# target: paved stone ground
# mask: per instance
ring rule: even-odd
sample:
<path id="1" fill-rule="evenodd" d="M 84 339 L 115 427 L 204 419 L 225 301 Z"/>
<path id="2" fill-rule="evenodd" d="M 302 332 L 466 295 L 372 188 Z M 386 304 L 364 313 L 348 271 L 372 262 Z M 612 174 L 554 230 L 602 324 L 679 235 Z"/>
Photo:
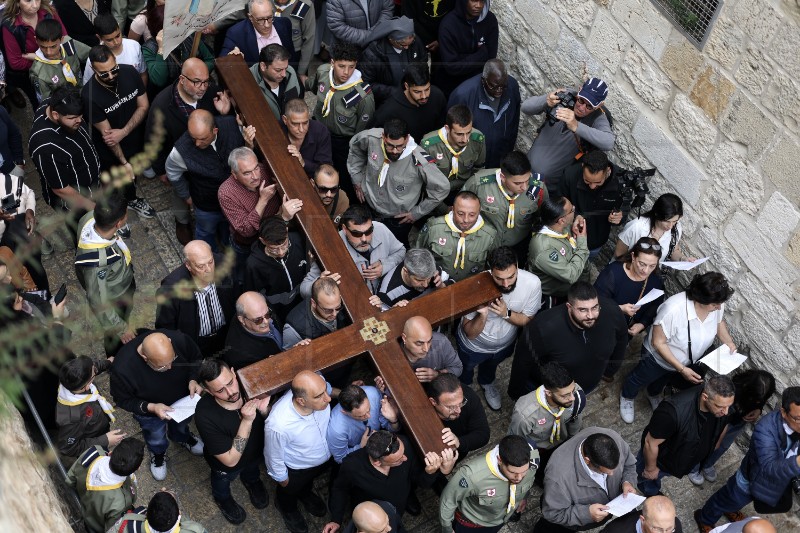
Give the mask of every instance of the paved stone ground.
<path id="1" fill-rule="evenodd" d="M 250 505 L 246 492 L 239 482 L 233 484 L 233 495 L 246 509 L 248 518 L 240 527 L 232 526 L 223 519 L 211 498 L 208 466 L 202 458 L 191 456 L 188 451 L 173 445 L 168 452 L 168 477 L 162 482 L 157 482 L 150 476 L 147 459 L 139 471 L 139 503 L 146 504 L 152 494 L 162 486 L 176 492 L 185 516 L 203 523 L 210 532 L 284 532 L 285 527 L 273 503 L 275 483 L 267 481 L 271 504 L 266 510 L 257 510 Z M 161 279 L 181 262 L 180 247 L 174 237 L 173 219 L 168 211 L 170 190 L 156 180 L 142 180 L 138 189 L 160 213 L 152 220 L 139 219 L 133 212 L 129 216 L 133 236 L 128 241 L 136 265 L 137 294 L 134 312 L 134 323 L 141 327 L 152 327 L 155 312 L 154 293 Z M 616 382 L 604 385 L 589 397 L 585 425 L 610 427 L 620 432 L 634 450 L 638 450 L 641 431 L 649 419 L 650 409 L 646 399 L 640 398 L 637 404 L 637 419 L 633 425 L 623 424 L 618 413 L 618 397 L 621 380 L 637 359 L 639 341 L 635 341 L 624 367 L 619 373 Z M 84 294 L 77 282 L 72 264 L 73 250 L 66 249 L 46 257 L 44 262 L 54 289 L 65 281 L 69 288 L 69 306 L 73 313 L 77 353 L 103 357 L 101 341 L 90 332 L 97 330 L 94 318 L 87 312 Z M 696 530 L 690 513 L 702 504 L 736 469 L 742 456 L 742 450 L 736 444 L 718 463 L 719 480 L 715 483 L 695 488 L 687 479 L 679 480 L 668 478 L 664 483 L 664 492 L 675 501 L 686 531 Z M 404 521 L 407 530 L 417 533 L 439 531 L 438 514 L 438 499 L 428 489 L 418 491 L 424 512 L 418 517 L 407 516 Z M 487 410 L 492 432 L 489 446 L 495 445 L 506 432 L 513 404 L 506 396 L 501 412 Z M 519 523 L 507 527 L 502 531 L 517 532 L 530 531 L 540 513 L 538 503 L 540 492 L 537 488 L 530 499 L 531 505 Z M 800 521 L 796 513 L 773 517 L 779 532 L 800 531 Z M 114 426 L 141 438 L 140 428 L 128 413 L 118 410 L 118 421 Z M 498 378 L 504 390 L 509 376 L 511 359 L 500 365 Z M 39 178 L 30 165 L 25 181 L 39 193 Z M 321 531 L 325 519 L 307 516 L 311 531 Z M 14 115 L 19 124 L 30 124 L 30 114 L 15 110 Z M 44 221 L 53 211 L 39 200 L 39 215 Z M 103 392 L 108 393 L 108 377 L 103 375 L 96 381 Z M 325 496 L 328 477 L 317 481 L 317 490 Z M 753 515 L 752 506 L 744 511 Z"/>

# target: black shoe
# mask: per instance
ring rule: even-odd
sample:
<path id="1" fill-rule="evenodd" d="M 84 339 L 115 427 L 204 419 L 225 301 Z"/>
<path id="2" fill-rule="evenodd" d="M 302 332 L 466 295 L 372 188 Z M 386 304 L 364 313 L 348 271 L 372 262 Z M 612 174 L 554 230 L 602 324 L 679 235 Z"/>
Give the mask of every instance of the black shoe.
<path id="1" fill-rule="evenodd" d="M 279 508 L 279 511 L 283 519 L 287 529 L 291 533 L 308 533 L 308 526 L 302 514 L 296 509 L 292 511 L 285 512 Z"/>
<path id="2" fill-rule="evenodd" d="M 225 519 L 235 525 L 243 523 L 246 518 L 246 511 L 231 497 L 224 501 L 214 500 L 216 504 L 220 509 Z"/>
<path id="3" fill-rule="evenodd" d="M 511 518 L 509 518 L 508 522 L 514 523 L 520 521 L 522 513 L 521 513 L 517 511 L 515 512 L 514 512 Z"/>
<path id="4" fill-rule="evenodd" d="M 412 489 L 407 500 L 405 511 L 410 515 L 413 516 L 419 516 L 421 513 L 421 504 L 418 498 L 413 490 Z"/>
<path id="5" fill-rule="evenodd" d="M 243 483 L 250 497 L 250 500 L 254 507 L 258 509 L 265 509 L 269 503 L 269 496 L 262 481 L 260 479 L 253 483 Z"/>
<path id="6" fill-rule="evenodd" d="M 313 492 L 311 492 L 307 495 L 300 498 L 301 503 L 310 514 L 317 517 L 322 517 L 326 515 L 328 510 L 327 507 L 322 498 Z"/>

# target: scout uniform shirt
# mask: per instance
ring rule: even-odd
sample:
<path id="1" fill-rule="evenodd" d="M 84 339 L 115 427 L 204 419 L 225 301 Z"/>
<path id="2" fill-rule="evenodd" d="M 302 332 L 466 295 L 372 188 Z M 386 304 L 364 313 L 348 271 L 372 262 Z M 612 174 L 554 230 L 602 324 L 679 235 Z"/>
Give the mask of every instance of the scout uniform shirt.
<path id="1" fill-rule="evenodd" d="M 68 84 L 80 89 L 83 85 L 83 73 L 81 67 L 87 60 L 90 48 L 81 42 L 73 40 L 69 37 L 64 37 L 60 52 L 62 58 L 55 60 L 46 59 L 40 49 L 35 52 L 36 57 L 29 71 L 29 78 L 40 103 L 49 97 L 56 86 Z"/>
<path id="2" fill-rule="evenodd" d="M 146 513 L 147 507 L 139 507 L 127 513 L 114 524 L 106 533 L 150 533 L 154 531 L 152 527 L 147 521 Z M 169 533 L 207 533 L 207 530 L 199 523 L 180 517 L 178 523 L 173 526 Z"/>
<path id="3" fill-rule="evenodd" d="M 579 236 L 576 240 L 569 233 L 559 234 L 544 226 L 539 232 L 532 237 L 529 247 L 528 270 L 538 276 L 541 280 L 543 296 L 550 296 L 565 297 L 570 286 L 578 280 L 588 281 L 589 275 L 587 266 L 589 253 L 586 236 Z"/>
<path id="4" fill-rule="evenodd" d="M 306 74 L 313 51 L 315 41 L 316 21 L 316 15 L 314 5 L 308 0 L 289 0 L 284 6 L 274 2 L 274 16 L 289 18 L 292 28 L 292 41 L 294 49 L 300 57 L 297 73 L 302 75 Z"/>
<path id="5" fill-rule="evenodd" d="M 367 202 L 382 217 L 391 217 L 404 212 L 410 212 L 415 221 L 431 212 L 449 194 L 449 186 L 446 178 L 432 162 L 432 158 L 423 150 L 417 146 L 413 138 L 409 135 L 407 146 L 397 161 L 391 162 L 386 155 L 382 138 L 383 128 L 374 128 L 357 134 L 351 140 L 347 166 L 353 183 L 361 187 Z"/>
<path id="6" fill-rule="evenodd" d="M 485 454 L 477 455 L 458 468 L 440 496 L 440 521 L 443 533 L 452 532 L 454 518 L 459 517 L 479 526 L 489 527 L 504 524 L 510 519 L 533 485 L 540 458 L 538 450 L 531 447 L 530 454 L 530 469 L 519 484 L 513 485 L 501 474 L 497 462 L 499 444 Z"/>
<path id="7" fill-rule="evenodd" d="M 481 215 L 497 230 L 498 238 L 496 246 L 514 246 L 529 237 L 535 214 L 548 195 L 547 189 L 541 181 L 536 180 L 533 176 L 529 179 L 528 190 L 536 200 L 532 200 L 526 192 L 515 196 L 500 186 L 500 169 L 485 169 L 477 172 L 473 177 L 468 180 L 463 189 L 474 193 L 479 197 L 481 206 Z M 514 210 L 511 214 L 510 206 L 513 200 Z"/>
<path id="8" fill-rule="evenodd" d="M 375 111 L 375 102 L 370 85 L 362 81 L 360 72 L 357 68 L 351 77 L 342 85 L 334 85 L 332 79 L 332 65 L 328 63 L 320 66 L 314 76 L 306 80 L 306 89 L 318 95 L 313 117 L 324 124 L 334 136 L 350 137 L 367 128 Z"/>
<path id="9" fill-rule="evenodd" d="M 81 504 L 84 520 L 89 529 L 93 531 L 105 531 L 121 516 L 131 509 L 136 499 L 136 479 L 134 474 L 127 477 L 118 476 L 110 470 L 110 457 L 101 446 L 96 446 L 85 451 L 71 467 L 67 475 L 67 484 L 76 491 Z"/>
<path id="10" fill-rule="evenodd" d="M 486 151 L 484 134 L 477 129 L 473 129 L 467 145 L 459 151 L 453 148 L 447 139 L 447 133 L 444 127 L 427 134 L 423 137 L 422 146 L 435 160 L 436 165 L 449 180 L 451 193 L 459 191 L 467 180 L 474 175 L 476 171 L 483 168 L 485 164 Z"/>
<path id="11" fill-rule="evenodd" d="M 420 232 L 417 242 L 417 247 L 428 249 L 433 253 L 438 267 L 447 272 L 452 279 L 459 281 L 484 270 L 488 252 L 496 247 L 495 243 L 496 231 L 480 217 L 474 226 L 462 238 L 461 231 L 453 224 L 451 212 L 444 216 L 429 219 Z"/>

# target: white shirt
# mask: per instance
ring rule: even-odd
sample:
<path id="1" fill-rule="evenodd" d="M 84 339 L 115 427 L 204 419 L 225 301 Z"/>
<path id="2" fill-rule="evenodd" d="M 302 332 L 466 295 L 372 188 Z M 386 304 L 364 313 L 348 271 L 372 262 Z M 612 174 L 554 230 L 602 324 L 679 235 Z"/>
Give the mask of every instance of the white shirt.
<path id="1" fill-rule="evenodd" d="M 744 520 L 737 522 L 725 524 L 714 529 L 709 532 L 711 533 L 742 533 L 743 530 L 746 524 L 755 520 L 759 519 L 759 517 L 749 517 Z"/>
<path id="2" fill-rule="evenodd" d="M 0 198 L 3 198 L 10 194 L 19 199 L 20 204 L 15 213 L 18 214 L 25 214 L 27 210 L 32 210 L 35 214 L 36 202 L 35 193 L 24 183 L 24 177 L 8 174 L 8 175 L 0 173 Z M 5 220 L 0 220 L 0 238 L 3 236 L 6 226 Z M 21 188 L 18 187 L 21 183 Z"/>
<path id="3" fill-rule="evenodd" d="M 645 217 L 639 217 L 628 222 L 618 236 L 618 239 L 627 245 L 630 250 L 640 238 L 650 236 L 650 220 Z M 659 242 L 662 248 L 661 253 L 660 264 L 666 260 L 671 240 L 672 231 L 667 231 L 660 237 Z M 682 227 L 680 221 L 676 224 L 677 232 L 677 242 L 680 242 L 682 234 Z"/>
<path id="4" fill-rule="evenodd" d="M 685 291 L 668 298 L 658 309 L 653 325 L 661 325 L 667 340 L 667 344 L 674 357 L 683 365 L 691 364 L 688 352 L 688 340 L 687 321 L 691 329 L 692 353 L 694 362 L 700 359 L 713 342 L 724 316 L 724 303 L 720 309 L 709 313 L 705 320 L 701 322 L 696 313 L 694 303 L 688 299 Z M 655 360 L 663 369 L 674 370 L 674 367 L 667 363 L 657 352 L 652 343 L 653 337 L 652 327 L 645 342 L 645 348 L 655 356 Z"/>
<path id="5" fill-rule="evenodd" d="M 592 480 L 596 482 L 604 492 L 608 493 L 607 484 L 607 474 L 596 472 L 590 469 L 584 458 L 582 451 L 583 445 L 583 441 L 578 449 L 579 460 L 585 470 Z"/>
<path id="6" fill-rule="evenodd" d="M 519 327 L 506 320 L 506 316 L 501 316 L 489 311 L 484 328 L 476 339 L 468 339 L 463 330 L 463 322 L 459 323 L 458 332 L 459 338 L 463 345 L 470 350 L 483 353 L 493 353 L 507 347 L 515 341 Z M 541 282 L 537 276 L 525 270 L 518 269 L 516 288 L 510 293 L 501 295 L 503 300 L 511 311 L 521 313 L 529 317 L 534 316 L 541 306 Z M 471 320 L 477 315 L 476 311 L 466 315 L 466 320 Z"/>
<path id="7" fill-rule="evenodd" d="M 122 38 L 122 52 L 118 55 L 115 54 L 117 64 L 133 65 L 140 74 L 146 72 L 147 68 L 141 51 L 141 47 L 139 43 L 130 39 Z M 89 83 L 93 75 L 93 69 L 90 61 L 87 61 L 84 72 L 83 83 L 85 85 Z"/>

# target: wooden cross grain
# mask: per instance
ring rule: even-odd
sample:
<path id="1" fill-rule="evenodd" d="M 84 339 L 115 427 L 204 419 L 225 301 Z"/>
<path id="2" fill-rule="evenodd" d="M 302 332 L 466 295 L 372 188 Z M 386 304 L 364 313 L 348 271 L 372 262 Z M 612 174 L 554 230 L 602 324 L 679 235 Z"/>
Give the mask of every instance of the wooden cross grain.
<path id="1" fill-rule="evenodd" d="M 471 311 L 501 295 L 488 273 L 482 273 L 412 301 L 406 306 L 380 312 L 368 302 L 370 292 L 299 162 L 287 152 L 288 140 L 265 102 L 264 97 L 241 56 L 227 56 L 216 60 L 217 72 L 233 96 L 244 123 L 255 126 L 257 143 L 272 174 L 289 198 L 304 199 L 303 209 L 296 215 L 325 270 L 341 273 L 340 289 L 344 305 L 354 324 L 313 340 L 309 345 L 295 347 L 237 371 L 247 398 L 252 398 L 277 392 L 287 387 L 296 374 L 303 370 L 323 371 L 340 365 L 365 352 L 369 352 L 375 367 L 384 380 L 399 409 L 400 416 L 421 453 L 442 451 L 441 433 L 443 426 L 403 353 L 398 340 L 408 317 L 422 315 L 435 325 Z"/>

